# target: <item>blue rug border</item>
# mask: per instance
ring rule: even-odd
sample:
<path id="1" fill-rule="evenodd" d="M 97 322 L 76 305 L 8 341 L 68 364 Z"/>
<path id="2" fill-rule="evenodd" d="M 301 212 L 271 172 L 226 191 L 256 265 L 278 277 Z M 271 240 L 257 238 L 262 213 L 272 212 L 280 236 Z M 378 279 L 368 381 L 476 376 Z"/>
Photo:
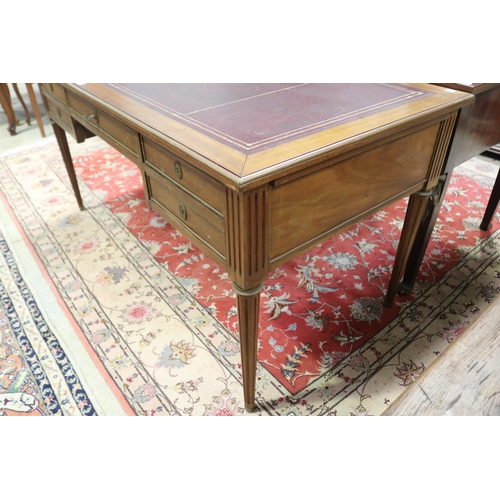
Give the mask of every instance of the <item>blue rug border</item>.
<path id="1" fill-rule="evenodd" d="M 20 272 L 15 259 L 3 234 L 0 229 L 0 251 L 32 317 L 37 329 L 50 351 L 54 353 L 54 357 L 69 389 L 83 416 L 96 416 L 97 412 L 82 385 L 65 352 L 56 336 L 48 326 L 29 287 L 24 280 Z M 51 415 L 63 415 L 62 405 L 65 401 L 59 402 L 41 363 L 28 338 L 25 334 L 14 305 L 0 279 L 0 297 L 12 330 L 15 335 L 19 345 L 23 347 L 23 355 L 38 387 L 40 395 L 44 398 L 50 398 L 51 402 L 45 406 Z"/>

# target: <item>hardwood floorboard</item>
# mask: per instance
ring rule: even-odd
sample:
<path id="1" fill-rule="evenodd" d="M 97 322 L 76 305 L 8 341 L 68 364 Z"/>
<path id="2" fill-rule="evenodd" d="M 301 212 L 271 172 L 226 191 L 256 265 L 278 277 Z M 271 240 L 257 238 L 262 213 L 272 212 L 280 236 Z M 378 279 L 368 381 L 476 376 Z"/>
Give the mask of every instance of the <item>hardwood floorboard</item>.
<path id="1" fill-rule="evenodd" d="M 497 297 L 466 331 L 455 340 L 395 402 L 384 412 L 383 416 L 500 416 L 500 297 Z"/>

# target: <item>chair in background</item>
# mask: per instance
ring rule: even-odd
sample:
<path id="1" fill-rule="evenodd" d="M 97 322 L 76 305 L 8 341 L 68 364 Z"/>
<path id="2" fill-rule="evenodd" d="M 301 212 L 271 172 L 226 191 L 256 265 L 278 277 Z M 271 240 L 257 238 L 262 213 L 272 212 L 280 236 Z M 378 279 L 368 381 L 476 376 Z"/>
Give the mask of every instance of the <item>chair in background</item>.
<path id="1" fill-rule="evenodd" d="M 16 135 L 16 127 L 19 123 L 16 117 L 12 105 L 10 91 L 7 83 L 0 83 L 0 103 L 5 112 L 6 113 L 9 125 L 7 129 L 11 135 Z M 45 133 L 39 108 L 36 98 L 32 83 L 25 83 L 37 123 L 43 137 L 45 137 Z M 26 124 L 31 125 L 30 113 L 19 91 L 17 84 L 13 82 L 12 86 L 26 114 Z"/>

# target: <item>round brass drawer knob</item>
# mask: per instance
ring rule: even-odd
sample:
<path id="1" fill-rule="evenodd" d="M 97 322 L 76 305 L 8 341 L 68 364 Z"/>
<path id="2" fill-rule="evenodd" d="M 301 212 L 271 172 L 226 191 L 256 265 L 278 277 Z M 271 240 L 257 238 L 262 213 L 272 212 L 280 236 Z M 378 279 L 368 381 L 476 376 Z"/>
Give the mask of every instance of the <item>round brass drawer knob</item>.
<path id="1" fill-rule="evenodd" d="M 180 164 L 177 160 L 174 164 L 174 167 L 175 173 L 179 180 L 182 178 L 182 169 Z"/>
<path id="2" fill-rule="evenodd" d="M 179 207 L 179 211 L 182 219 L 185 220 L 187 219 L 187 212 L 185 206 L 182 204 L 180 204 Z"/>

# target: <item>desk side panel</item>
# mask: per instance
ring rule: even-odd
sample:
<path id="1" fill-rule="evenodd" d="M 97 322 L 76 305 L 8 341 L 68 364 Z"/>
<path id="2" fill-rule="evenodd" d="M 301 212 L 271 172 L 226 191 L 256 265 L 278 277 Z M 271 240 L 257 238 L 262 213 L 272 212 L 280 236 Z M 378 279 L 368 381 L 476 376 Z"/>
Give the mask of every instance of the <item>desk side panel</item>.
<path id="1" fill-rule="evenodd" d="M 291 253 L 302 251 L 332 234 L 400 198 L 423 187 L 426 181 L 439 129 L 439 123 L 430 127 L 314 173 L 291 182 L 280 185 L 271 191 L 271 234 L 270 257 L 272 262 L 289 258 Z"/>

